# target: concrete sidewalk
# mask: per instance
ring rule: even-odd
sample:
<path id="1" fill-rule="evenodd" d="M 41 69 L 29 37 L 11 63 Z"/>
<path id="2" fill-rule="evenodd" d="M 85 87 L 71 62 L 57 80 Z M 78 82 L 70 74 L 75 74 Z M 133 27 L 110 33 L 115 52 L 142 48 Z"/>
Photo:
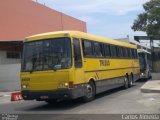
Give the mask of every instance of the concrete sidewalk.
<path id="1" fill-rule="evenodd" d="M 0 92 L 0 104 L 8 103 L 11 102 L 23 100 L 22 96 L 21 95 L 20 93 L 19 95 L 20 91 L 13 91 L 11 92 Z"/>
<path id="2" fill-rule="evenodd" d="M 8 103 L 11 102 L 11 93 L 13 92 L 0 92 L 0 104 Z"/>
<path id="3" fill-rule="evenodd" d="M 152 80 L 147 82 L 141 87 L 141 91 L 145 93 L 160 93 L 160 80 L 154 80 L 152 81 Z"/>

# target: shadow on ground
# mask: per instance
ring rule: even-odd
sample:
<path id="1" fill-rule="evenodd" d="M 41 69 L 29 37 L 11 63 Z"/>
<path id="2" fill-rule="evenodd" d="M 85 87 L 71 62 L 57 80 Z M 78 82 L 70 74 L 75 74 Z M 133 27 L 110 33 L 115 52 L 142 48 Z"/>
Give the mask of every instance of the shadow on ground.
<path id="1" fill-rule="evenodd" d="M 57 102 L 53 104 L 49 104 L 44 102 L 39 102 L 43 104 L 38 104 L 34 106 L 27 106 L 22 108 L 22 107 L 16 110 L 21 111 L 60 111 L 67 110 L 71 110 L 79 106 L 81 106 L 85 104 L 88 104 L 83 102 L 82 103 L 82 99 L 74 99 L 76 100 L 65 101 Z M 96 98 L 95 100 L 103 99 L 106 96 L 108 96 L 112 94 L 115 94 L 124 90 L 126 90 L 122 87 L 117 88 L 113 89 L 112 89 L 105 92 L 101 93 L 97 95 L 96 94 Z M 135 87 L 136 85 L 136 84 L 134 85 L 130 88 L 128 89 L 131 89 Z M 91 103 L 95 101 L 90 101 L 92 102 L 88 102 Z"/>

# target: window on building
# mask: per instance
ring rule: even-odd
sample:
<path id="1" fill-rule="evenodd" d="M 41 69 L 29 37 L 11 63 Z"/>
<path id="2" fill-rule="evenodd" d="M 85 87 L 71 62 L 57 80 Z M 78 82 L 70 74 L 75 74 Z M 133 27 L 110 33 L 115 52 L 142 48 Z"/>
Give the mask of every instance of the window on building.
<path id="1" fill-rule="evenodd" d="M 21 57 L 21 53 L 19 52 L 14 52 L 10 51 L 6 53 L 6 57 L 9 59 L 20 59 Z"/>

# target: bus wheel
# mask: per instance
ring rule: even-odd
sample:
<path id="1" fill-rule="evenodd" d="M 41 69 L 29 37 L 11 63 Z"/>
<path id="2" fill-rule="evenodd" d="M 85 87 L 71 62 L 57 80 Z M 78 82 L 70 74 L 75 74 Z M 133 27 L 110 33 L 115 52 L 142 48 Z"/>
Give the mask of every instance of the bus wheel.
<path id="1" fill-rule="evenodd" d="M 85 89 L 86 93 L 85 91 L 85 96 L 82 98 L 84 102 L 88 102 L 93 100 L 95 97 L 95 87 L 93 82 L 89 82 L 86 86 L 86 91 Z"/>
<path id="2" fill-rule="evenodd" d="M 129 80 L 128 87 L 131 87 L 133 84 L 133 78 L 131 74 L 129 77 Z"/>
<path id="3" fill-rule="evenodd" d="M 124 89 L 127 89 L 129 86 L 128 82 L 129 84 L 129 80 L 127 74 L 124 78 Z"/>

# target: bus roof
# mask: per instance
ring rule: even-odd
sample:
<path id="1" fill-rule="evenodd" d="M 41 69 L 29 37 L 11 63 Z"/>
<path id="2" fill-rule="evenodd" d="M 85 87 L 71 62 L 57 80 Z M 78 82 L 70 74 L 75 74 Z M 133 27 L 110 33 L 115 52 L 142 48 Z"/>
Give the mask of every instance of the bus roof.
<path id="1" fill-rule="evenodd" d="M 51 32 L 39 34 L 28 37 L 25 40 L 25 42 L 33 41 L 38 40 L 51 38 L 64 37 L 71 37 L 69 36 L 81 38 L 89 40 L 93 40 L 94 41 L 107 43 L 115 45 L 123 46 L 131 48 L 137 48 L 137 45 L 135 45 L 128 43 L 116 40 L 111 39 L 98 36 L 91 34 L 86 33 L 78 31 L 59 31 L 55 32 Z"/>
<path id="2" fill-rule="evenodd" d="M 152 53 L 144 49 L 137 49 L 138 54 L 139 53 L 143 53 L 150 54 Z"/>

